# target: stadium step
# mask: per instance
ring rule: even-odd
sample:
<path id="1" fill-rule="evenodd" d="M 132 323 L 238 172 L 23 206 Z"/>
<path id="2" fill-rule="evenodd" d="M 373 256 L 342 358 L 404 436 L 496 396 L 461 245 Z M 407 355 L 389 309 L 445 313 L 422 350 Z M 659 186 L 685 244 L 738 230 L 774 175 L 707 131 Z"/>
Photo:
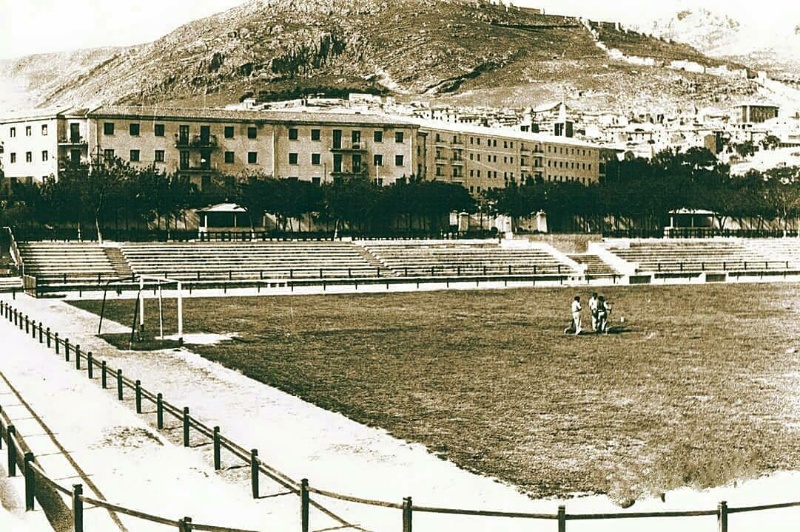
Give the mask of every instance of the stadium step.
<path id="1" fill-rule="evenodd" d="M 115 271 L 120 279 L 130 279 L 133 275 L 133 271 L 121 251 L 119 247 L 105 247 L 104 251 Z"/>
<path id="2" fill-rule="evenodd" d="M 612 267 L 595 254 L 581 253 L 583 254 L 569 254 L 568 257 L 578 263 L 587 266 L 586 273 L 588 275 L 614 275 L 619 273 Z"/>

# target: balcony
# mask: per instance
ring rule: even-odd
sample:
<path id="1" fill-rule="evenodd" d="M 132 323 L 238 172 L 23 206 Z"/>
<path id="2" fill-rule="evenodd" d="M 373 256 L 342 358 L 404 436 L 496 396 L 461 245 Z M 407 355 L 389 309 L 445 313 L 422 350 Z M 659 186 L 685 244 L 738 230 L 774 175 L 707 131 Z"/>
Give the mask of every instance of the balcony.
<path id="1" fill-rule="evenodd" d="M 183 173 L 204 173 L 209 174 L 218 172 L 217 165 L 214 165 L 206 163 L 204 164 L 202 163 L 198 165 L 184 164 L 179 165 L 178 172 Z"/>
<path id="2" fill-rule="evenodd" d="M 334 144 L 331 149 L 332 152 L 367 152 L 366 144 L 364 141 L 354 142 L 349 142 L 343 141 L 340 143 Z"/>
<path id="3" fill-rule="evenodd" d="M 450 160 L 450 164 L 456 166 L 463 166 L 464 164 L 464 159 L 460 158 L 454 158 Z"/>
<path id="4" fill-rule="evenodd" d="M 335 178 L 368 178 L 368 172 L 366 166 L 362 166 L 361 168 L 352 169 L 345 167 L 343 167 L 338 170 L 333 170 L 330 175 Z"/>
<path id="5" fill-rule="evenodd" d="M 218 146 L 217 138 L 215 135 L 203 136 L 199 135 L 191 136 L 180 136 L 176 134 L 175 137 L 175 147 L 182 149 L 216 149 Z"/>
<path id="6" fill-rule="evenodd" d="M 76 136 L 69 137 L 63 137 L 58 140 L 58 146 L 84 146 L 88 145 L 87 140 L 82 137 Z"/>

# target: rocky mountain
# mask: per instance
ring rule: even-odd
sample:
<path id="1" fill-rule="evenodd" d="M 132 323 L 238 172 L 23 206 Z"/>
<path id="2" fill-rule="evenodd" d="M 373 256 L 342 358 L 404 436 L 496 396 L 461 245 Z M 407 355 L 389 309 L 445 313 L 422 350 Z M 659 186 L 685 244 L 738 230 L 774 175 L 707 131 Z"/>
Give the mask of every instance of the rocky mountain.
<path id="1" fill-rule="evenodd" d="M 650 24 L 643 26 L 642 30 L 659 37 L 686 43 L 709 56 L 741 62 L 760 70 L 766 70 L 778 76 L 800 76 L 800 25 L 788 21 L 767 27 L 756 25 L 755 20 L 739 21 L 727 15 L 703 9 L 682 10 L 670 17 L 654 21 Z"/>
<path id="2" fill-rule="evenodd" d="M 95 103 L 220 105 L 252 95 L 264 100 L 321 92 L 332 94 L 354 91 L 391 94 L 401 98 L 435 98 L 475 104 L 526 106 L 564 97 L 572 106 L 609 108 L 614 106 L 717 104 L 752 93 L 755 89 L 746 78 L 722 78 L 684 69 L 665 68 L 673 61 L 689 62 L 702 68 L 718 66 L 726 61 L 711 58 L 684 44 L 674 43 L 609 24 L 597 24 L 571 17 L 550 15 L 481 0 L 254 0 L 233 9 L 183 26 L 154 42 L 136 47 L 83 53 L 84 60 L 36 56 L 7 64 L 3 70 L 13 80 L 26 82 L 38 105 L 89 105 Z"/>

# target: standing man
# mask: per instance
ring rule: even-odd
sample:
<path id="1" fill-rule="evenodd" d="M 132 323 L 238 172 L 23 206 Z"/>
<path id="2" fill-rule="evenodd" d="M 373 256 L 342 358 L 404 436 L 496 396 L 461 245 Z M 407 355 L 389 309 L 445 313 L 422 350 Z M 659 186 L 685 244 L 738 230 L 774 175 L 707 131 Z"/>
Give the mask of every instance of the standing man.
<path id="1" fill-rule="evenodd" d="M 580 301 L 580 296 L 575 296 L 573 301 L 571 305 L 572 316 L 574 324 L 575 331 L 575 335 L 579 335 L 581 331 L 581 315 L 582 307 Z"/>
<path id="2" fill-rule="evenodd" d="M 593 292 L 589 300 L 588 305 L 590 310 L 591 316 L 591 322 L 592 330 L 595 331 L 597 330 L 597 324 L 598 294 L 595 292 Z"/>

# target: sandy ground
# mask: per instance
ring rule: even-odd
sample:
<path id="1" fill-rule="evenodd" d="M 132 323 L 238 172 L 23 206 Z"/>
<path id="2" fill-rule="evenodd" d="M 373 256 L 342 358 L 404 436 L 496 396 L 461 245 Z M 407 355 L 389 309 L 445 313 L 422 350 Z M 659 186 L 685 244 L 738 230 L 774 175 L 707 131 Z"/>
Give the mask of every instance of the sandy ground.
<path id="1" fill-rule="evenodd" d="M 193 417 L 210 426 L 220 425 L 222 433 L 247 449 L 258 449 L 261 460 L 295 479 L 308 478 L 312 486 L 339 493 L 397 503 L 412 495 L 414 505 L 555 514 L 559 505 L 565 503 L 568 513 L 621 513 L 680 510 L 714 510 L 723 499 L 732 507 L 800 500 L 800 473 L 786 472 L 733 486 L 698 492 L 687 488 L 668 493 L 664 499 L 641 500 L 625 511 L 601 495 L 566 500 L 531 500 L 496 480 L 469 473 L 430 454 L 423 446 L 395 439 L 382 430 L 363 426 L 205 360 L 187 348 L 146 353 L 117 351 L 95 337 L 98 318 L 57 300 L 3 297 L 25 313 L 102 359 L 178 407 L 189 406 Z M 162 434 L 152 428 L 153 416 L 135 414 L 131 400 L 119 403 L 113 390 L 101 390 L 97 376 L 92 380 L 3 319 L 0 323 L 0 370 L 40 415 L 108 501 L 175 520 L 188 515 L 197 523 L 258 530 L 300 530 L 298 497 L 261 476 L 261 499 L 251 499 L 248 468 L 223 452 L 223 472 L 213 471 L 210 445 L 203 445 L 197 437 L 189 449 L 180 446 L 180 426 L 172 419 Z M 505 518 L 451 516 L 414 512 L 414 531 L 505 531 L 556 530 L 556 522 Z M 625 519 L 609 521 L 569 521 L 567 531 L 661 531 L 704 532 L 716 529 L 715 516 L 690 518 Z M 350 523 L 370 531 L 400 531 L 401 511 L 314 498 Z M 730 530 L 797 530 L 800 510 L 785 509 L 730 516 Z M 20 508 L 19 484 L 5 490 L 0 482 L 0 498 L 8 509 L 0 512 L 0 530 L 41 530 Z M 40 459 L 45 470 L 68 487 L 76 482 L 76 474 L 55 451 Z M 86 530 L 113 530 L 108 513 L 94 508 L 87 514 Z M 311 512 L 311 530 L 330 529 L 340 524 L 318 511 Z M 119 518 L 128 530 L 168 530 L 124 516 Z M 12 415 L 25 415 L 4 390 L 0 390 L 0 404 Z M 215 337 L 187 335 L 188 341 L 213 342 Z M 124 330 L 121 325 L 104 322 L 103 331 Z"/>

